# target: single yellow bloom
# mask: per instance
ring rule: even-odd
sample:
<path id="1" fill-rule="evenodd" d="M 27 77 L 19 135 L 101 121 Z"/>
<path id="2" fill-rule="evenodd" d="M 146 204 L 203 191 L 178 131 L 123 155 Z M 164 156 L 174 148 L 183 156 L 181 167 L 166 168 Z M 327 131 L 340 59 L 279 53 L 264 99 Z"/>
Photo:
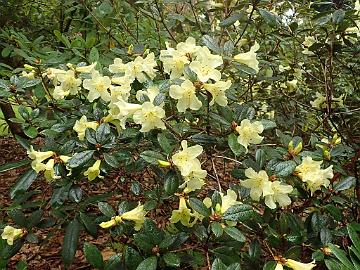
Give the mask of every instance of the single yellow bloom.
<path id="1" fill-rule="evenodd" d="M 161 129 L 166 129 L 164 122 L 162 120 L 165 116 L 165 111 L 160 106 L 156 106 L 154 105 L 150 102 L 144 102 L 141 107 L 141 110 L 137 110 L 133 115 L 133 119 L 136 124 L 141 124 L 142 126 L 140 130 L 140 132 L 148 132 L 151 130 L 156 128 Z"/>
<path id="2" fill-rule="evenodd" d="M 266 196 L 272 194 L 273 194 L 272 188 L 271 187 L 271 183 L 267 174 L 266 171 L 262 170 L 257 173 L 251 168 L 247 168 L 245 171 L 245 176 L 249 179 L 241 181 L 241 185 L 245 187 L 250 189 L 250 197 L 255 201 L 259 201 L 261 196 Z"/>
<path id="3" fill-rule="evenodd" d="M 91 73 L 95 68 L 97 64 L 97 62 L 93 63 L 91 65 L 78 67 L 75 68 L 76 72 L 83 73 Z"/>
<path id="4" fill-rule="evenodd" d="M 192 110 L 198 110 L 202 107 L 202 102 L 197 98 L 196 94 L 196 90 L 193 84 L 190 80 L 184 80 L 186 81 L 182 82 L 181 86 L 177 85 L 171 85 L 170 88 L 169 95 L 173 98 L 178 100 L 177 104 L 177 108 L 179 112 L 184 112 L 189 108 Z"/>
<path id="5" fill-rule="evenodd" d="M 99 72 L 100 71 L 93 70 L 91 74 L 91 79 L 85 79 L 83 82 L 83 87 L 89 91 L 87 98 L 90 102 L 92 102 L 96 99 L 100 97 L 106 102 L 108 102 L 112 99 L 108 90 L 109 89 L 111 85 L 111 81 L 109 77 L 107 76 L 101 76 Z"/>
<path id="6" fill-rule="evenodd" d="M 178 210 L 173 210 L 172 213 L 170 220 L 171 223 L 176 223 L 180 221 L 184 226 L 191 227 L 190 220 L 192 215 L 190 209 L 187 207 L 185 198 L 181 197 L 180 198 L 179 206 Z"/>
<path id="7" fill-rule="evenodd" d="M 246 150 L 246 154 L 248 151 L 247 147 L 248 147 L 250 143 L 253 144 L 258 144 L 262 142 L 263 138 L 264 137 L 258 136 L 263 132 L 264 128 L 261 122 L 257 121 L 256 121 L 252 123 L 247 119 L 245 119 L 241 121 L 240 125 L 236 127 L 236 131 L 240 134 L 239 135 L 237 139 L 238 143 L 244 146 Z"/>
<path id="8" fill-rule="evenodd" d="M 172 160 L 174 164 L 178 167 L 180 171 L 182 176 L 188 176 L 193 170 L 195 165 L 196 167 L 199 161 L 195 161 L 197 157 L 201 154 L 203 150 L 202 146 L 198 145 L 197 145 L 190 147 L 187 146 L 187 140 L 182 140 L 181 145 L 183 150 L 178 152 L 172 156 Z"/>
<path id="9" fill-rule="evenodd" d="M 284 207 L 291 204 L 291 200 L 287 193 L 292 193 L 293 187 L 290 185 L 282 184 L 282 183 L 278 181 L 273 181 L 275 182 L 271 182 L 270 181 L 271 185 L 272 194 L 266 195 L 265 198 L 265 205 L 271 209 L 275 209 L 276 207 L 276 202 L 278 202 L 280 207 Z"/>
<path id="10" fill-rule="evenodd" d="M 287 259 L 285 265 L 293 269 L 294 270 L 310 270 L 316 267 L 315 261 L 314 261 L 310 263 L 302 263 L 291 259 Z"/>
<path id="11" fill-rule="evenodd" d="M 225 81 L 227 82 L 221 81 L 217 81 L 216 83 L 212 84 L 204 84 L 204 89 L 211 93 L 212 97 L 212 99 L 209 104 L 210 105 L 214 105 L 214 103 L 216 103 L 221 106 L 226 106 L 228 102 L 225 93 L 226 90 L 230 88 L 231 84 L 231 81 L 229 80 Z"/>
<path id="12" fill-rule="evenodd" d="M 45 166 L 42 162 L 47 159 L 53 156 L 55 152 L 51 151 L 42 152 L 40 151 L 35 151 L 33 147 L 34 146 L 30 146 L 30 150 L 27 151 L 28 156 L 33 160 L 31 164 L 32 167 L 38 174 L 41 170 L 42 172 L 45 168 Z"/>
<path id="13" fill-rule="evenodd" d="M 80 140 L 84 140 L 85 136 L 85 132 L 87 128 L 92 128 L 90 129 L 96 130 L 98 123 L 95 121 L 87 121 L 87 117 L 84 115 L 79 119 L 81 120 L 76 120 L 75 124 L 73 128 L 78 134 L 79 141 Z"/>
<path id="14" fill-rule="evenodd" d="M 84 176 L 87 176 L 89 181 L 92 181 L 98 177 L 99 178 L 105 178 L 102 176 L 100 176 L 100 170 L 101 160 L 97 160 L 95 163 L 84 172 Z"/>
<path id="15" fill-rule="evenodd" d="M 259 44 L 256 41 L 255 44 L 251 47 L 249 52 L 239 54 L 234 56 L 234 60 L 251 68 L 255 70 L 257 74 L 259 71 L 259 62 L 257 59 L 257 55 L 256 53 L 260 48 Z"/>
<path id="16" fill-rule="evenodd" d="M 21 238 L 24 234 L 24 233 L 23 229 L 17 229 L 9 225 L 5 227 L 2 234 L 1 235 L 2 239 L 7 240 L 7 244 L 11 246 L 12 246 L 15 240 Z"/>
<path id="17" fill-rule="evenodd" d="M 145 220 L 145 217 L 146 213 L 144 210 L 144 206 L 139 203 L 139 204 L 137 207 L 130 211 L 124 213 L 120 216 L 122 220 L 126 220 L 135 222 L 135 230 L 140 230 Z"/>

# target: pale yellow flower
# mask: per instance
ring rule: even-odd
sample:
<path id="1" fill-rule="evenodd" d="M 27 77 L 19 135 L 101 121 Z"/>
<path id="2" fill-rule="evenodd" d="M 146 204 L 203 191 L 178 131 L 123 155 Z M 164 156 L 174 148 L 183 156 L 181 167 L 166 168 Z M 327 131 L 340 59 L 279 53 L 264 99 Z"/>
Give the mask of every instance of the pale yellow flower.
<path id="1" fill-rule="evenodd" d="M 223 193 L 220 193 L 222 201 L 220 211 L 221 214 L 223 214 L 232 206 L 236 205 L 241 203 L 237 201 L 237 196 L 236 192 L 230 189 L 228 189 L 226 195 L 223 195 Z"/>
<path id="2" fill-rule="evenodd" d="M 236 127 L 236 131 L 237 131 L 239 135 L 237 139 L 238 143 L 244 146 L 247 153 L 249 144 L 258 144 L 262 142 L 263 138 L 259 135 L 263 132 L 264 128 L 261 122 L 257 121 L 251 123 L 249 119 L 245 119 L 241 121 L 240 125 Z"/>
<path id="3" fill-rule="evenodd" d="M 196 60 L 191 62 L 189 66 L 191 70 L 195 72 L 196 73 L 199 80 L 204 83 L 211 79 L 215 81 L 219 81 L 221 78 L 221 72 L 215 69 L 218 67 L 222 65 L 223 63 L 222 57 L 218 55 L 214 55 L 210 53 L 209 49 L 206 47 L 202 47 L 197 51 L 196 56 Z"/>
<path id="4" fill-rule="evenodd" d="M 184 188 L 184 193 L 188 193 L 196 190 L 201 188 L 205 183 L 204 179 L 207 175 L 207 171 L 202 169 L 201 168 L 201 164 L 199 160 L 195 158 L 190 163 L 189 161 L 188 166 L 192 168 L 191 169 L 190 173 L 186 176 L 184 178 L 184 183 L 178 188 Z"/>
<path id="5" fill-rule="evenodd" d="M 54 170 L 55 160 L 53 159 L 49 159 L 45 165 L 44 167 L 45 173 L 44 171 L 44 176 L 47 181 L 51 181 L 56 179 L 60 179 L 61 177 L 56 175 Z"/>
<path id="6" fill-rule="evenodd" d="M 176 48 L 181 54 L 186 55 L 192 56 L 193 54 L 197 53 L 197 52 L 201 47 L 196 45 L 196 40 L 192 37 L 188 37 L 185 42 L 181 42 L 177 44 Z"/>
<path id="7" fill-rule="evenodd" d="M 139 104 L 129 103 L 123 100 L 120 100 L 108 106 L 110 107 L 108 119 L 109 118 L 112 120 L 119 120 L 119 123 L 122 129 L 126 129 L 126 121 L 133 116 L 135 112 L 142 109 L 142 105 Z"/>
<path id="8" fill-rule="evenodd" d="M 1 235 L 1 236 L 3 240 L 7 240 L 7 244 L 11 246 L 12 246 L 15 240 L 21 238 L 24 234 L 24 233 L 23 229 L 17 229 L 11 226 L 7 225 L 4 229 L 2 234 Z"/>
<path id="9" fill-rule="evenodd" d="M 80 140 L 84 140 L 85 136 L 85 132 L 87 128 L 92 128 L 90 129 L 96 130 L 96 129 L 99 124 L 95 121 L 87 121 L 87 117 L 84 115 L 79 119 L 81 120 L 76 120 L 76 121 L 73 128 L 78 134 L 79 141 Z"/>
<path id="10" fill-rule="evenodd" d="M 45 170 L 45 164 L 41 163 L 45 160 L 51 157 L 55 154 L 53 151 L 48 151 L 44 152 L 36 151 L 34 150 L 33 146 L 30 146 L 30 150 L 27 151 L 28 156 L 33 160 L 31 164 L 32 168 L 38 173 L 41 171 Z"/>
<path id="11" fill-rule="evenodd" d="M 141 124 L 142 126 L 140 130 L 140 132 L 148 132 L 153 129 L 157 128 L 162 129 L 166 129 L 164 122 L 162 120 L 165 116 L 165 111 L 160 106 L 156 106 L 154 105 L 150 102 L 144 102 L 141 107 L 141 109 L 136 111 L 133 115 L 133 119 L 136 124 Z"/>
<path id="12" fill-rule="evenodd" d="M 229 80 L 225 81 L 227 82 L 221 81 L 217 81 L 216 83 L 212 84 L 204 84 L 204 89 L 211 93 L 212 97 L 212 99 L 209 104 L 212 105 L 214 105 L 215 101 L 218 105 L 222 106 L 226 106 L 228 102 L 227 103 L 227 98 L 225 94 L 225 91 L 230 88 L 231 84 L 231 81 Z"/>
<path id="13" fill-rule="evenodd" d="M 145 217 L 146 213 L 144 210 L 144 206 L 139 203 L 139 205 L 135 208 L 133 210 L 126 212 L 121 215 L 120 216 L 122 220 L 132 221 L 135 222 L 135 230 L 140 230 L 145 220 Z"/>
<path id="14" fill-rule="evenodd" d="M 64 74 L 59 74 L 58 76 L 58 80 L 61 84 L 61 89 L 62 87 L 63 91 L 71 93 L 69 94 L 71 95 L 76 95 L 80 89 L 80 86 L 82 81 L 80 78 L 76 78 L 75 76 L 75 72 L 73 70 L 69 70 Z"/>
<path id="15" fill-rule="evenodd" d="M 116 220 L 114 216 L 112 219 L 111 217 L 111 220 L 104 222 L 100 223 L 99 226 L 106 229 L 117 225 L 118 223 L 117 224 Z"/>
<path id="16" fill-rule="evenodd" d="M 95 68 L 97 64 L 96 62 L 92 63 L 91 65 L 76 67 L 75 70 L 76 72 L 83 73 L 91 73 Z"/>
<path id="17" fill-rule="evenodd" d="M 315 108 L 320 109 L 325 108 L 326 104 L 326 97 L 322 95 L 318 92 L 316 92 L 316 98 L 315 100 L 310 102 L 311 106 Z"/>
<path id="18" fill-rule="evenodd" d="M 190 222 L 192 215 L 191 211 L 187 206 L 185 198 L 181 197 L 180 198 L 179 206 L 178 210 L 173 210 L 170 218 L 170 222 L 172 223 L 176 223 L 180 221 L 182 225 L 189 227 L 193 226 L 192 225 Z"/>
<path id="19" fill-rule="evenodd" d="M 167 48 L 167 50 L 161 50 L 160 53 L 160 60 L 162 61 L 164 68 L 164 72 L 168 74 L 170 74 L 170 79 L 173 79 L 180 78 L 183 74 L 184 69 L 185 65 L 189 63 L 188 55 L 187 57 L 184 52 L 179 51 L 172 48 Z"/>
<path id="20" fill-rule="evenodd" d="M 131 78 L 136 79 L 141 83 L 146 82 L 147 78 L 146 75 L 152 79 L 156 76 L 155 70 L 156 64 L 154 53 L 149 53 L 146 58 L 143 58 L 139 56 L 134 59 L 136 60 L 127 63 L 126 65 L 125 63 L 125 76 L 127 76 Z"/>
<path id="21" fill-rule="evenodd" d="M 110 94 L 108 90 L 109 89 L 111 85 L 111 81 L 109 77 L 107 76 L 101 76 L 99 72 L 95 70 L 93 70 L 91 74 L 91 79 L 85 79 L 83 82 L 83 87 L 89 91 L 87 98 L 90 102 L 92 102 L 96 99 L 100 97 L 105 101 L 107 102 L 111 100 L 111 98 Z"/>
<path id="22" fill-rule="evenodd" d="M 169 95 L 173 98 L 178 100 L 177 104 L 177 108 L 179 112 L 185 112 L 187 108 L 189 108 L 193 110 L 198 110 L 200 109 L 202 105 L 201 101 L 197 98 L 196 94 L 196 90 L 193 84 L 190 80 L 186 80 L 180 85 L 182 86 L 176 85 L 171 85 L 170 88 Z"/>
<path id="23" fill-rule="evenodd" d="M 316 267 L 315 261 L 314 261 L 310 263 L 303 263 L 290 259 L 286 259 L 286 261 L 285 265 L 293 269 L 294 270 L 310 270 Z"/>
<path id="24" fill-rule="evenodd" d="M 202 146 L 198 145 L 197 145 L 190 147 L 187 146 L 187 140 L 182 140 L 181 145 L 183 150 L 178 152 L 172 156 L 172 160 L 174 164 L 178 167 L 183 177 L 184 176 L 188 176 L 194 168 L 193 165 L 197 163 L 196 158 L 201 154 L 203 150 Z"/>
<path id="25" fill-rule="evenodd" d="M 280 207 L 284 207 L 291 204 L 291 200 L 287 193 L 292 193 L 293 187 L 290 185 L 282 184 L 282 183 L 278 181 L 273 181 L 275 182 L 271 182 L 271 186 L 272 194 L 266 195 L 265 198 L 265 204 L 271 209 L 275 209 L 276 207 L 276 202 L 278 203 Z"/>
<path id="26" fill-rule="evenodd" d="M 104 178 L 104 177 L 100 175 L 100 170 L 101 160 L 96 160 L 95 163 L 84 172 L 84 176 L 87 176 L 89 181 L 92 181 L 98 177 L 99 178 Z"/>
<path id="27" fill-rule="evenodd" d="M 249 67 L 253 69 L 258 73 L 259 71 L 259 62 L 257 59 L 257 55 L 256 53 L 260 48 L 259 44 L 256 41 L 255 44 L 251 47 L 249 52 L 243 53 L 238 54 L 234 56 L 234 60 Z"/>
<path id="28" fill-rule="evenodd" d="M 257 173 L 251 168 L 247 168 L 245 171 L 245 176 L 249 179 L 241 181 L 241 185 L 245 187 L 250 189 L 250 197 L 255 201 L 259 201 L 261 196 L 265 196 L 273 194 L 273 191 L 271 187 L 271 183 L 267 174 L 266 171 L 262 170 Z"/>
<path id="29" fill-rule="evenodd" d="M 125 73 L 126 68 L 126 64 L 123 63 L 122 59 L 118 58 L 115 58 L 114 60 L 114 64 L 109 65 L 109 71 L 112 73 L 116 74 L 120 74 Z"/>

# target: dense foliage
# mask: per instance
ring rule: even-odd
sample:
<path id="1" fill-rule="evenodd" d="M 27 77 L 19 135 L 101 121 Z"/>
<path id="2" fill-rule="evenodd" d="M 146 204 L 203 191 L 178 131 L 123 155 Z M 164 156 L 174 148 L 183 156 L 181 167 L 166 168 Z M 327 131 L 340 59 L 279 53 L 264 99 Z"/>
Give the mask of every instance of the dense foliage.
<path id="1" fill-rule="evenodd" d="M 89 264 L 96 269 L 251 269 L 360 269 L 360 212 L 359 145 L 360 3 L 351 1 L 200 1 L 155 0 L 137 1 L 15 1 L 20 15 L 1 22 L 0 105 L 10 130 L 27 151 L 29 159 L 17 163 L 0 165 L 0 172 L 26 165 L 30 166 L 9 193 L 14 204 L 2 210 L 0 249 L 0 265 L 3 269 L 25 242 L 42 245 L 34 231 L 63 227 L 65 234 L 62 252 L 63 265 L 67 268 L 72 264 L 77 249 L 82 249 Z M 95 244 L 79 241 L 80 233 L 84 231 L 96 239 L 99 229 L 111 235 L 110 247 L 116 254 L 106 261 Z M 44 189 L 52 188 L 52 197 L 48 200 L 34 200 L 38 191 L 31 188 L 33 181 L 41 181 Z M 98 185 L 105 185 L 104 193 L 92 195 L 91 188 Z M 11 5 L 3 5 L 4 14 L 10 14 Z M 21 17 L 31 14 L 23 28 Z M 40 137 L 41 144 L 36 146 L 30 141 Z"/>

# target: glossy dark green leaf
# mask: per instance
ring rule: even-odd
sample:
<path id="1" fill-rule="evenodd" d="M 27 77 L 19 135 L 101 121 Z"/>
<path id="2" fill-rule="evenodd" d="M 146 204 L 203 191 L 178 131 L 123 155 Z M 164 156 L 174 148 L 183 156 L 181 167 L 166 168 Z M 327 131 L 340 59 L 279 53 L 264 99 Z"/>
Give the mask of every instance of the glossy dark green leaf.
<path id="1" fill-rule="evenodd" d="M 137 270 L 156 270 L 157 266 L 157 257 L 153 256 L 144 260 L 140 263 L 136 269 Z"/>
<path id="2" fill-rule="evenodd" d="M 232 205 L 227 211 L 226 210 L 223 216 L 223 219 L 231 221 L 243 222 L 249 219 L 253 216 L 255 212 L 254 211 L 250 205 L 242 204 Z"/>
<path id="3" fill-rule="evenodd" d="M 70 168 L 76 168 L 85 164 L 90 160 L 91 160 L 95 151 L 93 150 L 85 150 L 87 151 L 80 152 L 75 154 L 67 163 Z"/>
<path id="4" fill-rule="evenodd" d="M 210 216 L 211 212 L 209 208 L 206 207 L 204 203 L 200 200 L 196 198 L 190 198 L 189 201 L 190 206 L 192 209 L 205 217 L 206 217 Z"/>
<path id="5" fill-rule="evenodd" d="M 116 215 L 116 213 L 114 209 L 113 210 L 112 206 L 105 202 L 99 202 L 98 205 L 99 210 L 106 216 L 110 218 Z"/>
<path id="6" fill-rule="evenodd" d="M 38 174 L 33 170 L 31 169 L 27 171 L 19 178 L 19 179 L 15 185 L 11 188 L 10 195 L 11 199 L 14 199 L 17 192 L 20 191 L 26 191 L 36 179 Z"/>
<path id="7" fill-rule="evenodd" d="M 244 235 L 241 231 L 234 227 L 226 227 L 224 230 L 227 235 L 228 235 L 235 240 L 239 242 L 245 242 L 246 240 L 245 236 Z"/>
<path id="8" fill-rule="evenodd" d="M 90 264 L 92 266 L 96 269 L 102 269 L 104 265 L 104 263 L 103 258 L 101 253 L 96 246 L 90 243 L 84 243 L 83 251 L 86 259 Z"/>
<path id="9" fill-rule="evenodd" d="M 74 259 L 78 244 L 78 242 L 80 231 L 81 224 L 76 220 L 78 219 L 74 219 L 67 225 L 65 233 L 64 240 L 62 248 L 62 260 L 65 266 L 65 268 L 68 268 L 72 263 Z"/>
<path id="10" fill-rule="evenodd" d="M 6 163 L 0 166 L 0 173 L 17 168 L 21 167 L 30 163 L 31 163 L 31 160 L 27 159 L 19 161 L 15 162 L 12 162 Z"/>
<path id="11" fill-rule="evenodd" d="M 179 256 L 175 253 L 165 253 L 163 257 L 165 264 L 170 267 L 180 267 L 180 265 L 181 261 Z"/>

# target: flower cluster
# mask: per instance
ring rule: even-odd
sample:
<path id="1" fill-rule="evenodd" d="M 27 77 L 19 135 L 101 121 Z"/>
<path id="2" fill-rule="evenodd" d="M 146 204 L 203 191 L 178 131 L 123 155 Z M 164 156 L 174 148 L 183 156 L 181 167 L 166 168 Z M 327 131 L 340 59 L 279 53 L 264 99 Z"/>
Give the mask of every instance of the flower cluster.
<path id="1" fill-rule="evenodd" d="M 241 185 L 245 187 L 250 189 L 250 197 L 255 201 L 259 201 L 263 195 L 265 202 L 266 206 L 272 209 L 276 209 L 276 203 L 278 203 L 280 207 L 284 207 L 291 204 L 291 198 L 287 195 L 293 191 L 293 187 L 290 185 L 284 184 L 279 181 L 270 181 L 268 175 L 266 171 L 262 170 L 257 173 L 251 168 L 245 169 L 245 175 L 248 179 L 241 181 Z"/>
<path id="2" fill-rule="evenodd" d="M 181 174 L 184 179 L 184 183 L 179 188 L 184 188 L 184 192 L 187 193 L 201 188 L 205 184 L 204 180 L 207 174 L 206 170 L 201 169 L 201 163 L 197 157 L 201 154 L 203 150 L 202 146 L 198 145 L 188 147 L 188 144 L 186 140 L 183 140 L 181 143 L 182 150 L 178 152 L 172 156 L 172 161 L 177 167 L 180 171 Z"/>
<path id="3" fill-rule="evenodd" d="M 321 186 L 328 187 L 330 183 L 329 179 L 333 177 L 332 165 L 325 169 L 321 169 L 322 161 L 314 161 L 311 157 L 307 156 L 302 159 L 302 163 L 297 166 L 295 170 L 297 174 L 302 180 L 302 181 L 306 183 L 308 188 L 311 192 L 311 194 L 320 189 L 321 189 Z"/>
<path id="4" fill-rule="evenodd" d="M 38 173 L 42 171 L 44 171 L 44 175 L 46 180 L 50 181 L 61 178 L 56 173 L 54 169 L 55 164 L 60 163 L 66 163 L 70 158 L 70 157 L 63 155 L 58 155 L 54 152 L 53 151 L 49 151 L 43 152 L 34 150 L 33 146 L 30 146 L 30 148 L 27 152 L 28 156 L 33 160 L 31 164 L 33 170 L 37 172 Z M 42 162 L 46 161 L 46 163 Z"/>

